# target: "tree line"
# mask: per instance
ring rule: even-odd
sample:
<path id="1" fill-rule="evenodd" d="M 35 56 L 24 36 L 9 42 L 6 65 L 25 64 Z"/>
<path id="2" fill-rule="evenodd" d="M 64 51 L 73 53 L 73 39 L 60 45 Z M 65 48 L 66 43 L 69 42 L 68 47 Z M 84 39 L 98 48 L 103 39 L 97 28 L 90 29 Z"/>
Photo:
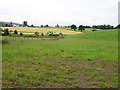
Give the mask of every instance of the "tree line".
<path id="1" fill-rule="evenodd" d="M 78 30 L 81 30 L 81 32 L 86 29 L 85 28 L 83 25 L 80 25 L 78 28 Z M 77 26 L 73 24 L 74 25 L 69 26 L 72 28 L 70 29 L 74 29 L 74 32 L 77 28 Z"/>
<path id="2" fill-rule="evenodd" d="M 78 28 L 76 25 L 72 24 L 71 26 L 62 26 L 65 27 L 69 27 L 67 28 L 71 27 L 69 28 L 76 30 L 77 29 L 82 31 L 86 29 L 84 28 L 88 28 L 99 29 L 104 29 L 102 30 L 107 29 L 120 29 L 120 24 L 119 24 L 115 27 L 111 25 L 104 25 L 106 24 L 102 25 L 97 25 L 89 26 L 85 25 L 87 26 L 80 25 Z M 26 21 L 24 21 L 23 24 L 23 26 L 28 26 Z M 46 26 L 41 25 L 40 27 L 51 27 L 48 25 L 44 25 Z M 60 24 L 58 24 L 54 27 L 63 27 L 58 25 Z M 33 24 L 29 27 L 34 27 Z M 39 27 L 39 26 L 38 25 L 38 27 Z"/>
<path id="3" fill-rule="evenodd" d="M 120 24 L 119 24 L 115 27 L 111 25 L 104 25 L 106 24 L 102 25 L 97 25 L 89 26 L 85 25 L 87 26 L 80 25 L 78 28 L 77 26 L 73 24 L 70 26 L 59 26 L 59 24 L 58 24 L 54 27 L 66 27 L 76 30 L 77 29 L 83 31 L 81 30 L 85 30 L 85 28 L 89 28 L 98 29 L 104 29 L 102 30 L 109 29 L 120 29 Z M 33 25 L 28 25 L 27 21 L 23 21 L 23 25 L 21 26 L 26 27 L 51 27 L 48 25 L 42 26 L 44 25 L 39 26 L 35 26 L 32 24 Z M 13 23 L 11 21 L 9 25 L 7 24 L 4 26 L 9 27 L 13 27 Z"/>
<path id="4" fill-rule="evenodd" d="M 115 27 L 111 25 L 104 25 L 106 24 L 102 25 L 93 25 L 92 27 L 90 26 L 85 26 L 81 25 L 77 27 L 77 26 L 73 24 L 74 25 L 69 26 L 72 27 L 70 28 L 76 30 L 77 29 L 82 31 L 86 29 L 84 28 L 88 28 L 99 29 L 105 30 L 106 29 L 120 29 L 120 24 Z"/>

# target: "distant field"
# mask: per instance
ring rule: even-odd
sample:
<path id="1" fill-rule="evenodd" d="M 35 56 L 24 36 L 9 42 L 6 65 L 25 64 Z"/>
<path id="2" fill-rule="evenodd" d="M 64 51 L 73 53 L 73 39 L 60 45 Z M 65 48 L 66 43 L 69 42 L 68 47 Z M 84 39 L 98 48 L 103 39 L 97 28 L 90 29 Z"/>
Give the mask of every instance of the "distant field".
<path id="1" fill-rule="evenodd" d="M 67 30 L 60 28 L 42 28 L 28 27 L 2 27 L 3 29 L 8 28 L 8 29 L 13 31 L 16 30 L 19 32 L 21 32 L 25 34 L 34 34 L 36 32 L 42 33 L 46 33 L 50 31 L 52 31 L 57 34 L 61 33 L 66 34 L 79 34 L 82 32 L 78 32 Z"/>
<path id="2" fill-rule="evenodd" d="M 105 30 L 100 30 L 93 32 L 92 29 L 87 29 L 81 34 L 68 35 L 63 38 L 54 40 L 49 40 L 35 39 L 33 40 L 29 39 L 25 39 L 24 41 L 23 37 L 17 37 L 18 40 L 14 40 L 15 37 L 6 36 L 5 41 L 2 46 L 2 60 L 3 68 L 2 66 L 3 74 L 2 79 L 4 88 L 118 88 L 118 75 L 119 77 L 118 70 L 118 31 L 117 29 Z M 73 32 L 75 31 L 66 30 L 66 28 L 61 29 L 57 28 L 24 28 L 23 27 L 19 28 L 15 27 L 18 31 L 28 32 L 37 32 L 35 31 L 43 32 L 51 30 L 58 31 L 69 33 Z"/>

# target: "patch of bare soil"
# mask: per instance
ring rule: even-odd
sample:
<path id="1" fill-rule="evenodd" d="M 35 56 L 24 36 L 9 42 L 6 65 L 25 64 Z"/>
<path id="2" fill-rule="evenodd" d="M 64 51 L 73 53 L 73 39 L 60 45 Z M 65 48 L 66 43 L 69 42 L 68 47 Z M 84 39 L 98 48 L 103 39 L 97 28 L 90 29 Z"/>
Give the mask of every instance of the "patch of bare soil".
<path id="1" fill-rule="evenodd" d="M 100 60 L 88 61 L 86 60 L 82 61 L 66 60 L 55 60 L 49 59 L 51 60 L 46 60 L 44 61 L 48 61 L 52 63 L 53 63 L 52 67 L 59 70 L 59 69 L 61 66 L 64 67 L 64 71 L 67 71 L 65 70 L 69 69 L 73 72 L 72 73 L 66 74 L 65 75 L 69 77 L 70 75 L 71 77 L 71 75 L 75 77 L 72 84 L 71 82 L 71 85 L 67 84 L 69 85 L 65 85 L 64 83 L 60 84 L 58 83 L 54 84 L 58 86 L 55 86 L 55 87 L 59 86 L 57 87 L 74 87 L 76 84 L 79 85 L 80 88 L 89 88 L 93 86 L 96 86 L 97 88 L 106 87 L 108 86 L 101 85 L 101 81 L 104 85 L 104 83 L 106 84 L 107 82 L 109 88 L 109 85 L 116 87 L 113 85 L 117 85 L 117 82 L 113 82 L 112 80 L 113 80 L 118 76 L 114 76 L 113 74 L 118 73 L 117 68 L 118 68 L 117 64 L 114 63 L 110 61 L 104 61 Z M 92 83 L 94 82 L 100 82 L 100 84 L 95 84 L 93 85 L 87 83 Z M 76 80 L 80 80 L 77 82 L 73 82 Z"/>

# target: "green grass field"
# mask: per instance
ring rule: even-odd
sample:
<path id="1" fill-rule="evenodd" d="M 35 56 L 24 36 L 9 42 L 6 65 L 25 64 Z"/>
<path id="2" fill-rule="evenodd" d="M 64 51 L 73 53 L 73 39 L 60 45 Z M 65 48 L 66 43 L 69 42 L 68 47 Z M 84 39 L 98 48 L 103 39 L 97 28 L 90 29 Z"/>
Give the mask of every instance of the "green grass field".
<path id="1" fill-rule="evenodd" d="M 12 40 L 11 37 L 7 37 L 8 43 L 2 45 L 3 50 L 2 53 L 3 75 L 3 87 L 6 88 L 117 88 L 118 86 L 118 69 L 117 71 L 118 65 L 118 30 L 112 29 L 114 30 L 99 30 L 94 32 L 89 29 L 85 29 L 87 30 L 80 34 L 68 35 L 61 39 L 57 40 L 43 40 L 39 39 L 33 40 L 29 40 L 27 39 L 23 40 L 20 38 L 18 38 L 22 40 Z M 64 31 L 67 28 L 63 28 Z M 51 30 L 53 29 L 55 28 L 51 28 Z"/>

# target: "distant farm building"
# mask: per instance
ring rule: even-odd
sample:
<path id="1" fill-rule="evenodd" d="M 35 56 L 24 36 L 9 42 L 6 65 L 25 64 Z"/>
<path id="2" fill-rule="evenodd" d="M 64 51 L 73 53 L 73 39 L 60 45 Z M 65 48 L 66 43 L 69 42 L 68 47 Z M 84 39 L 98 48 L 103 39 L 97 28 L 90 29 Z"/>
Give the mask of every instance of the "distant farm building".
<path id="1" fill-rule="evenodd" d="M 24 25 L 22 24 L 11 22 L 1 22 L 0 20 L 0 27 L 10 27 L 8 26 L 17 27 L 22 27 Z"/>

